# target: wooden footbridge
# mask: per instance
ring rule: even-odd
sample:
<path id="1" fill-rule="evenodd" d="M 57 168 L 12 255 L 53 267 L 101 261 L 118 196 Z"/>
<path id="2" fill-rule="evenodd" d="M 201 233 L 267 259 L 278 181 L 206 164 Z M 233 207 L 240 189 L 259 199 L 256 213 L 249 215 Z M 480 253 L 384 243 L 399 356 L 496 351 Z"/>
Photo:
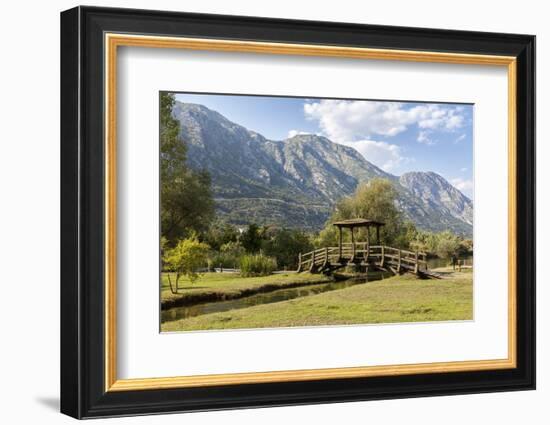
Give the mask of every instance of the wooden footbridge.
<path id="1" fill-rule="evenodd" d="M 428 271 L 426 253 L 403 250 L 380 244 L 379 228 L 385 224 L 377 221 L 362 219 L 352 219 L 333 223 L 339 230 L 339 245 L 335 247 L 325 247 L 306 253 L 299 253 L 299 263 L 298 272 L 306 271 L 329 274 L 340 268 L 350 265 L 360 266 L 368 270 L 380 270 L 398 274 L 409 272 L 421 277 L 438 278 L 439 276 Z M 366 227 L 367 242 L 355 242 L 355 229 L 359 227 Z M 345 244 L 342 240 L 342 228 L 349 228 L 351 232 L 351 242 Z M 370 240 L 370 227 L 376 228 L 376 245 L 371 245 Z"/>

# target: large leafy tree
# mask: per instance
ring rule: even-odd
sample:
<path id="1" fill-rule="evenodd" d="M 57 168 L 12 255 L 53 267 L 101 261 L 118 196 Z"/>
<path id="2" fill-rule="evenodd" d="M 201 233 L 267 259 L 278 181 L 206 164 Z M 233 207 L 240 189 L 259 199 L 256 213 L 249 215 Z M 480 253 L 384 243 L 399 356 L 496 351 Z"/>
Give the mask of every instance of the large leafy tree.
<path id="1" fill-rule="evenodd" d="M 326 227 L 320 234 L 316 245 L 337 244 L 337 232 L 332 223 L 335 221 L 356 218 L 364 218 L 384 222 L 385 226 L 380 229 L 381 243 L 395 245 L 402 248 L 408 248 L 408 233 L 414 230 L 414 225 L 405 222 L 400 211 L 396 207 L 397 192 L 393 184 L 387 179 L 377 178 L 358 186 L 354 194 L 339 201 Z M 365 229 L 357 231 L 357 240 L 366 240 Z M 344 238 L 349 238 L 348 232 L 344 232 Z"/>
<path id="2" fill-rule="evenodd" d="M 160 167 L 161 189 L 161 228 L 162 234 L 167 240 L 169 244 L 174 245 L 177 240 L 188 236 L 193 232 L 202 233 L 207 229 L 214 216 L 214 203 L 212 195 L 210 175 L 205 171 L 196 171 L 189 168 L 186 163 L 187 157 L 187 148 L 180 136 L 180 122 L 173 117 L 172 112 L 175 102 L 174 95 L 169 93 L 161 93 L 160 100 Z"/>

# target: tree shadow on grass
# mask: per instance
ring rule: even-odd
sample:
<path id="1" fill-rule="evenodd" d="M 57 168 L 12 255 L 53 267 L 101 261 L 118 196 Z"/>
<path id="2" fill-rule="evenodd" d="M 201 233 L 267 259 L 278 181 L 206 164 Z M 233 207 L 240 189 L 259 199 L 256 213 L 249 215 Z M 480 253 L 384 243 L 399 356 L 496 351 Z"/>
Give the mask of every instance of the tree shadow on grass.
<path id="1" fill-rule="evenodd" d="M 206 289 L 209 287 L 205 286 L 187 286 L 185 287 L 180 287 L 179 286 L 178 291 L 184 290 L 197 289 Z"/>

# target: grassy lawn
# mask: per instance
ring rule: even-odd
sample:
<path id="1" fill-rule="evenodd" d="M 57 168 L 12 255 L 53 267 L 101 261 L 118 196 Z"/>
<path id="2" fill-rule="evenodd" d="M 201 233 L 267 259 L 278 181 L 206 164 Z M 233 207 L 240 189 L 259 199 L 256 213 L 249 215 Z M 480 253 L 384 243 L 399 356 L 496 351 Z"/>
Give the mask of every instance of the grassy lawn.
<path id="1" fill-rule="evenodd" d="M 162 331 L 174 331 L 253 328 L 353 324 L 461 320 L 471 320 L 473 316 L 472 270 L 466 270 L 460 273 L 449 271 L 443 280 L 420 280 L 413 276 L 404 275 L 311 296 L 270 304 L 261 305 L 219 313 L 208 314 L 162 324 Z"/>
<path id="2" fill-rule="evenodd" d="M 186 280 L 180 279 L 178 294 L 172 294 L 169 286 L 167 273 L 162 273 L 161 302 L 163 308 L 193 304 L 193 303 L 224 300 L 239 298 L 261 292 L 310 284 L 328 282 L 332 279 L 324 275 L 305 273 L 285 273 L 261 277 L 252 277 L 244 278 L 235 273 L 205 273 L 193 286 Z M 171 274 L 171 279 L 175 286 L 175 275 Z"/>

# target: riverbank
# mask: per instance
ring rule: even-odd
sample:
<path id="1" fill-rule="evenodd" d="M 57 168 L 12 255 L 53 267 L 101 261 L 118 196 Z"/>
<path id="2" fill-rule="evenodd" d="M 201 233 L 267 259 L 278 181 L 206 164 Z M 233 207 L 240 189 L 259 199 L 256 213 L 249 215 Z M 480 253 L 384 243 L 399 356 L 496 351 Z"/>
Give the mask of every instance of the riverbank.
<path id="1" fill-rule="evenodd" d="M 460 272 L 441 270 L 445 275 L 444 279 L 430 280 L 420 280 L 411 275 L 396 276 L 382 280 L 354 286 L 348 288 L 271 304 L 261 305 L 219 313 L 213 313 L 165 323 L 161 325 L 162 331 L 176 331 L 230 329 L 359 324 L 462 320 L 473 320 L 473 295 L 472 274 L 471 270 Z"/>
<path id="2" fill-rule="evenodd" d="M 288 272 L 259 277 L 242 277 L 236 273 L 205 273 L 194 285 L 190 285 L 188 281 L 181 281 L 178 294 L 172 294 L 168 280 L 168 273 L 163 273 L 161 291 L 161 306 L 163 310 L 174 307 L 191 305 L 199 303 L 229 300 L 245 297 L 264 292 L 268 292 L 280 289 L 331 282 L 332 278 L 321 274 L 299 273 Z M 173 285 L 176 277 L 171 273 L 171 278 Z"/>

